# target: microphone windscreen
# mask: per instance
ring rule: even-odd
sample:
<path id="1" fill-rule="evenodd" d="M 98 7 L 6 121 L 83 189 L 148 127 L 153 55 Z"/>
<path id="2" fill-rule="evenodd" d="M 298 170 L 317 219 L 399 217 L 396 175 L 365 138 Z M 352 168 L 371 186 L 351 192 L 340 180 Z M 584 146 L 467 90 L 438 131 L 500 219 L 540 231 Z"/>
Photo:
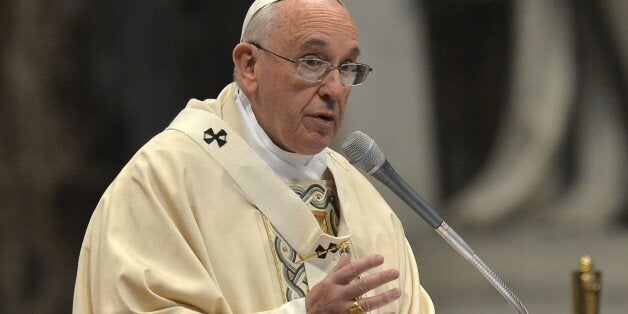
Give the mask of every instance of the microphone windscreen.
<path id="1" fill-rule="evenodd" d="M 375 141 L 361 131 L 355 131 L 346 138 L 342 145 L 342 148 L 346 157 L 350 163 L 360 170 L 367 173 L 371 174 L 380 168 L 380 166 L 384 164 L 385 160 L 384 155 L 378 147 Z"/>

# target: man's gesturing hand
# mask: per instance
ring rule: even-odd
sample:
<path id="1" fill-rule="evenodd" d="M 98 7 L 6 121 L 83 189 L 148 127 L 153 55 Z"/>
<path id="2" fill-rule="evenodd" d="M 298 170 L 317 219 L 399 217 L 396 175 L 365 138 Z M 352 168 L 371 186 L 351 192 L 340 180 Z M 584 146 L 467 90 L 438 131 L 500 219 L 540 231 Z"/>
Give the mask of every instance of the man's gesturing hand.
<path id="1" fill-rule="evenodd" d="M 339 262 L 327 276 L 310 290 L 306 297 L 306 309 L 307 313 L 347 313 L 356 299 L 366 293 L 399 277 L 399 271 L 394 269 L 384 271 L 371 275 L 358 277 L 367 271 L 383 264 L 384 260 L 383 256 L 379 255 L 372 255 L 356 261 L 352 263 L 348 254 L 343 253 Z M 381 294 L 361 299 L 357 301 L 359 306 L 367 312 L 383 306 L 392 302 L 400 297 L 401 291 L 396 287 Z"/>

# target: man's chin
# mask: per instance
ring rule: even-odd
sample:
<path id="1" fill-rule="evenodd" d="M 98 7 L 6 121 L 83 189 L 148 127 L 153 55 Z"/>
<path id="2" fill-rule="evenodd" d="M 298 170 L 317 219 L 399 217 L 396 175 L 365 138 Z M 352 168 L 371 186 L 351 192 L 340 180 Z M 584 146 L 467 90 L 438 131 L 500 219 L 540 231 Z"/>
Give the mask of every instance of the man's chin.
<path id="1" fill-rule="evenodd" d="M 295 151 L 296 153 L 304 155 L 314 155 L 319 153 L 325 149 L 331 142 L 331 141 L 326 139 L 324 140 L 309 141 L 298 147 L 297 151 Z"/>

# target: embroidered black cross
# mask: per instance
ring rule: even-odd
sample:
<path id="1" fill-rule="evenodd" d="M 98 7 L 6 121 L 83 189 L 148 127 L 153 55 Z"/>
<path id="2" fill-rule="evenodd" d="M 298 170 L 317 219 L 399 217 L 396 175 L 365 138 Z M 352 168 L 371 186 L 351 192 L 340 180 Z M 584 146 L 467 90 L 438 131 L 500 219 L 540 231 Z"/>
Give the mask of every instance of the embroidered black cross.
<path id="1" fill-rule="evenodd" d="M 213 128 L 210 128 L 204 132 L 204 140 L 207 144 L 211 144 L 215 139 L 219 147 L 221 147 L 227 143 L 226 136 L 227 136 L 227 132 L 222 129 L 216 133 L 215 134 Z"/>
<path id="2" fill-rule="evenodd" d="M 325 259 L 328 252 L 335 253 L 339 251 L 342 252 L 348 252 L 349 241 L 344 241 L 338 244 L 332 243 L 329 244 L 327 250 L 319 244 L 314 251 L 316 252 L 295 262 L 297 264 L 303 263 L 303 262 L 312 258 L 317 257 L 323 259 Z"/>
<path id="3" fill-rule="evenodd" d="M 336 253 L 338 250 L 338 248 L 336 244 L 332 243 L 330 243 L 327 249 L 326 249 L 320 245 L 315 249 L 316 254 L 318 258 L 325 259 L 328 252 Z"/>

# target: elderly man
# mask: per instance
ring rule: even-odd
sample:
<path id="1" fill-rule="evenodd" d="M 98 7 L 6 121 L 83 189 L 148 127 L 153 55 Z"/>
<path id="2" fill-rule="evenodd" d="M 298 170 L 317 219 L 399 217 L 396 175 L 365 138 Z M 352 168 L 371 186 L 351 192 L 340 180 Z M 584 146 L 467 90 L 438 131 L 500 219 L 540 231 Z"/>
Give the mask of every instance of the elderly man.
<path id="1" fill-rule="evenodd" d="M 96 208 L 87 230 L 80 257 L 74 299 L 74 312 L 178 312 L 237 313 L 263 312 L 356 313 L 374 310 L 403 313 L 432 313 L 432 302 L 419 283 L 417 266 L 398 219 L 370 183 L 341 156 L 326 146 L 335 138 L 342 120 L 351 86 L 362 84 L 372 69 L 356 61 L 360 52 L 356 27 L 343 4 L 337 0 L 257 0 L 250 8 L 244 23 L 241 42 L 233 50 L 236 83 L 228 85 L 215 100 L 191 100 L 166 130 L 147 143 L 124 168 L 107 190 Z"/>

